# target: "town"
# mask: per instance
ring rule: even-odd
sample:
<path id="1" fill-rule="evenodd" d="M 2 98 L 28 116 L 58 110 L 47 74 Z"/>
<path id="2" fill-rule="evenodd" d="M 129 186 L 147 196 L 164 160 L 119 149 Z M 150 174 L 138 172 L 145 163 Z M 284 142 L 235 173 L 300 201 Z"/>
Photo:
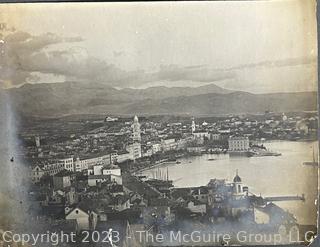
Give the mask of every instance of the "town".
<path id="1" fill-rule="evenodd" d="M 135 231 L 149 231 L 153 234 L 182 230 L 186 231 L 190 230 L 190 223 L 206 230 L 213 226 L 225 226 L 232 221 L 234 229 L 241 229 L 245 226 L 252 231 L 264 227 L 277 232 L 281 229 L 287 234 L 299 230 L 294 215 L 277 206 L 273 201 L 284 200 L 304 200 L 303 196 L 280 198 L 269 198 L 253 194 L 241 178 L 241 171 L 234 171 L 233 181 L 213 178 L 201 187 L 175 188 L 168 172 L 159 171 L 151 178 L 143 175 L 142 171 L 171 162 L 179 164 L 179 157 L 199 156 L 205 153 L 253 156 L 258 155 L 282 155 L 265 149 L 262 142 L 273 140 L 308 141 L 316 140 L 318 119 L 316 112 L 288 113 L 277 113 L 267 112 L 259 115 L 233 115 L 216 117 L 162 116 L 108 116 L 104 117 L 80 116 L 51 119 L 32 119 L 32 125 L 26 121 L 19 135 L 21 141 L 19 158 L 25 161 L 30 172 L 30 189 L 28 195 L 32 203 L 32 210 L 39 222 L 51 222 L 52 227 L 80 234 L 83 231 L 101 231 L 107 228 L 120 229 L 123 236 L 127 234 L 135 235 Z M 122 237 L 123 246 L 128 239 Z"/>

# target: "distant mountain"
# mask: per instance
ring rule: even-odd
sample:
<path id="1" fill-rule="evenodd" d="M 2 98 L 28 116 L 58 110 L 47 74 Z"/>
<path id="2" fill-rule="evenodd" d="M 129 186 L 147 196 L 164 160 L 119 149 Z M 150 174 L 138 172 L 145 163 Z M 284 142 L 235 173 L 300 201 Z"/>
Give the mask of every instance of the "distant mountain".
<path id="1" fill-rule="evenodd" d="M 260 94 L 254 94 L 243 92 L 236 92 L 228 94 L 208 94 L 183 97 L 176 97 L 154 100 L 145 100 L 132 104 L 125 109 L 125 113 L 144 114 L 170 114 L 211 115 L 215 114 L 242 113 L 262 113 L 266 111 L 280 112 L 299 111 L 313 111 L 317 109 L 317 94 L 314 92 L 290 93 Z"/>
<path id="2" fill-rule="evenodd" d="M 142 99 L 160 99 L 172 97 L 183 96 L 188 96 L 205 94 L 212 93 L 223 94 L 227 94 L 233 92 L 233 91 L 226 89 L 220 87 L 214 84 L 210 84 L 208 85 L 197 87 L 167 87 L 163 86 L 146 88 L 147 89 L 122 89 L 121 91 L 128 93 L 133 96 Z"/>
<path id="3" fill-rule="evenodd" d="M 267 110 L 280 112 L 310 110 L 316 110 L 317 99 L 315 92 L 295 93 L 261 94 L 254 94 L 243 92 L 234 92 L 217 86 L 212 84 L 195 88 L 185 87 L 176 87 L 172 88 L 162 87 L 158 87 L 143 89 L 125 89 L 119 90 L 103 84 L 71 82 L 59 83 L 27 84 L 19 88 L 14 88 L 8 90 L 13 106 L 17 112 L 24 115 L 41 116 L 56 116 L 72 114 L 186 114 L 198 115 L 207 114 L 252 113 L 263 112 Z"/>

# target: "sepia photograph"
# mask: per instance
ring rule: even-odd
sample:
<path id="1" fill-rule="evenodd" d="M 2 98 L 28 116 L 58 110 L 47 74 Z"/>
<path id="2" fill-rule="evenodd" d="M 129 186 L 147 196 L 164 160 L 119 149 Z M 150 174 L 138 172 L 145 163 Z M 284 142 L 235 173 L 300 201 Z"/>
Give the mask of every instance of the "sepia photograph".
<path id="1" fill-rule="evenodd" d="M 120 2 L 34 3 L 0 3 L 0 246 L 132 247 L 179 246 L 320 246 L 317 238 L 319 157 L 318 132 L 318 83 L 317 0 L 268 0 L 261 1 Z"/>

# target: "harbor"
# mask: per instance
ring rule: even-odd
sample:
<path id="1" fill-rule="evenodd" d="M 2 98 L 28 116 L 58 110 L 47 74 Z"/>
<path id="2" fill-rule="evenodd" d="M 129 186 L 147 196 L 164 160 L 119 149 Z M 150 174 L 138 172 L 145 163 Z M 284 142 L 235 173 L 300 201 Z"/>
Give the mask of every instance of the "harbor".
<path id="1" fill-rule="evenodd" d="M 153 178 L 160 174 L 166 174 L 168 169 L 169 178 L 175 187 L 184 187 L 201 186 L 205 184 L 212 178 L 232 180 L 236 169 L 243 179 L 250 187 L 252 193 L 266 197 L 289 195 L 295 196 L 304 194 L 305 202 L 301 201 L 286 201 L 276 202 L 276 204 L 293 213 L 301 224 L 315 224 L 316 214 L 316 208 L 314 205 L 314 199 L 317 195 L 317 189 L 314 185 L 317 179 L 317 174 L 312 166 L 306 166 L 302 164 L 307 160 L 312 160 L 313 152 L 313 147 L 316 146 L 316 142 L 273 141 L 264 144 L 267 148 L 281 153 L 281 156 L 248 157 L 242 156 L 229 156 L 229 154 L 204 154 L 200 156 L 193 156 L 180 158 L 181 165 L 174 162 L 160 164 L 155 167 L 142 172 L 146 177 Z M 251 176 L 254 171 L 255 176 Z M 308 208 L 311 210 L 304 210 Z"/>

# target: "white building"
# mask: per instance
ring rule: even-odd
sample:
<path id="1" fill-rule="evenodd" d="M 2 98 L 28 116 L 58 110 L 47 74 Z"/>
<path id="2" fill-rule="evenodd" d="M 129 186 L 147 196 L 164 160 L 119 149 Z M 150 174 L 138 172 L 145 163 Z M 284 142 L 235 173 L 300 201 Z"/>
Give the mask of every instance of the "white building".
<path id="1" fill-rule="evenodd" d="M 155 154 L 159 152 L 161 152 L 162 148 L 161 150 L 161 144 L 159 143 L 156 143 L 152 144 L 152 153 Z"/>
<path id="2" fill-rule="evenodd" d="M 141 150 L 141 144 L 139 142 L 135 142 L 127 146 L 127 150 L 130 154 L 130 157 L 134 158 L 132 159 L 134 160 L 139 158 L 142 157 Z"/>
<path id="3" fill-rule="evenodd" d="M 220 136 L 222 136 L 218 133 L 212 133 L 211 136 L 211 140 L 215 141 L 219 141 L 220 140 Z"/>
<path id="4" fill-rule="evenodd" d="M 107 155 L 101 155 L 96 157 L 92 157 L 84 159 L 81 159 L 78 157 L 75 162 L 75 170 L 76 172 L 80 172 L 89 168 L 90 168 L 95 165 L 103 162 L 105 164 L 110 164 L 111 162 L 111 155 L 109 154 L 105 154 Z"/>
<path id="5" fill-rule="evenodd" d="M 232 185 L 233 189 L 233 193 L 232 194 L 235 199 L 240 199 L 244 197 L 248 194 L 248 187 L 243 185 L 242 181 L 238 174 L 238 170 L 235 177 L 234 177 Z"/>
<path id="6" fill-rule="evenodd" d="M 192 119 L 191 128 L 191 132 L 194 133 L 196 129 L 196 127 L 195 122 L 193 117 Z"/>
<path id="7" fill-rule="evenodd" d="M 134 160 L 133 153 L 131 153 L 127 151 L 122 151 L 117 153 L 116 161 L 117 163 L 121 163 L 128 160 Z"/>
<path id="8" fill-rule="evenodd" d="M 229 137 L 228 141 L 229 147 L 229 151 L 239 152 L 248 151 L 249 149 L 249 138 L 247 137 Z"/>
<path id="9" fill-rule="evenodd" d="M 135 115 L 134 120 L 132 126 L 132 138 L 134 142 L 141 142 L 141 135 L 140 124 L 138 120 L 138 117 L 136 116 Z"/>
<path id="10" fill-rule="evenodd" d="M 91 186 L 95 186 L 99 183 L 107 182 L 111 182 L 116 181 L 114 182 L 121 181 L 122 185 L 121 170 L 118 166 L 110 166 L 100 165 L 96 165 L 91 168 L 88 169 L 88 185 Z"/>
<path id="11" fill-rule="evenodd" d="M 66 214 L 65 218 L 67 221 L 70 220 L 76 220 L 78 228 L 79 231 L 88 230 L 94 230 L 97 224 L 98 218 L 98 214 L 93 211 L 88 211 L 79 207 L 77 207 L 73 209 L 71 209 L 67 207 L 65 210 L 65 214 Z"/>
<path id="12" fill-rule="evenodd" d="M 58 160 L 58 163 L 63 165 L 64 169 L 69 171 L 74 172 L 75 168 L 74 167 L 74 162 L 72 156 L 71 158 L 67 158 L 61 159 Z"/>
<path id="13" fill-rule="evenodd" d="M 161 147 L 163 151 L 167 151 L 174 150 L 177 148 L 177 144 L 175 140 L 176 139 L 164 139 L 166 140 L 162 140 L 161 143 Z"/>
<path id="14" fill-rule="evenodd" d="M 33 183 L 37 183 L 40 182 L 41 177 L 45 175 L 53 176 L 66 168 L 64 168 L 64 163 L 49 163 L 47 164 L 37 165 L 32 168 L 31 171 L 31 179 Z"/>
<path id="15" fill-rule="evenodd" d="M 35 138 L 35 143 L 37 148 L 40 148 L 41 144 L 40 142 L 40 138 L 41 137 L 37 136 Z"/>

